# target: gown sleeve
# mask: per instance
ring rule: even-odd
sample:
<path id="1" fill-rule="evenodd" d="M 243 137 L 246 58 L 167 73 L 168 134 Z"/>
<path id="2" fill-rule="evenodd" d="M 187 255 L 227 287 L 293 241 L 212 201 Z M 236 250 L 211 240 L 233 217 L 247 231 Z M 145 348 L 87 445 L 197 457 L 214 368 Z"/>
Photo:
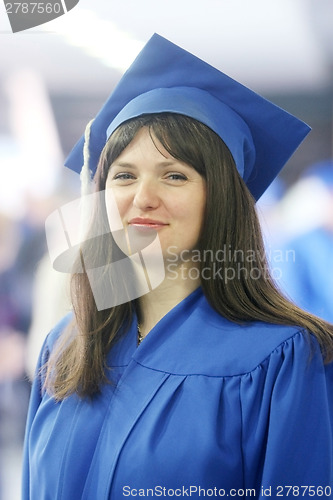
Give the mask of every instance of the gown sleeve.
<path id="1" fill-rule="evenodd" d="M 39 356 L 35 372 L 35 376 L 32 385 L 26 423 L 25 435 L 23 452 L 22 467 L 22 500 L 30 500 L 30 461 L 29 450 L 34 448 L 33 444 L 30 443 L 31 427 L 38 409 L 41 403 L 44 391 L 44 368 L 49 358 L 50 350 L 69 321 L 71 317 L 71 313 L 63 318 L 53 330 L 49 334 L 46 338 L 42 346 Z"/>
<path id="2" fill-rule="evenodd" d="M 321 353 L 317 341 L 303 332 L 298 333 L 278 347 L 266 361 L 266 366 L 261 366 L 247 378 L 242 387 L 245 404 L 243 404 L 244 440 L 244 453 L 246 481 L 250 485 L 253 477 L 257 477 L 256 490 L 260 492 L 257 498 L 289 498 L 299 497 L 306 498 L 333 498 L 333 444 L 332 439 L 333 421 L 333 364 L 324 365 Z M 259 457 L 255 451 L 259 440 L 264 443 Z"/>
<path id="3" fill-rule="evenodd" d="M 29 471 L 30 469 L 29 445 L 30 431 L 34 418 L 42 399 L 43 387 L 43 380 L 42 371 L 43 367 L 48 360 L 49 352 L 46 339 L 42 347 L 39 357 L 31 390 L 30 399 L 26 423 L 24 446 L 23 452 L 22 475 L 22 500 L 26 500 L 30 499 L 30 475 Z"/>

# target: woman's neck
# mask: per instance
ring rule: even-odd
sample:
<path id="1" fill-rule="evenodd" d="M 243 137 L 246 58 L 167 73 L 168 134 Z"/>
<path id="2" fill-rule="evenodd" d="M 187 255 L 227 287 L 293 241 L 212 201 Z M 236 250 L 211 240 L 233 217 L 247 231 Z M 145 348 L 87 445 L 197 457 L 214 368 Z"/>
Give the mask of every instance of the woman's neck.
<path id="1" fill-rule="evenodd" d="M 139 315 L 140 331 L 143 336 L 146 336 L 149 332 L 167 313 L 200 286 L 200 280 L 196 279 L 184 278 L 184 272 L 179 272 L 177 273 L 173 272 L 172 276 L 167 274 L 162 283 L 156 288 L 145 295 L 139 298 L 140 316 Z"/>

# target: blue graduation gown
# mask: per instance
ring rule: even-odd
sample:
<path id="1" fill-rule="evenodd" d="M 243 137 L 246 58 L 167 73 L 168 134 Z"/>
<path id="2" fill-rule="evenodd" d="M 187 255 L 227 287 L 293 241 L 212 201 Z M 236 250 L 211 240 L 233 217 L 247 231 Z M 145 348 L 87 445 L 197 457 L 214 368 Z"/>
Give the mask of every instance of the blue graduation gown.
<path id="1" fill-rule="evenodd" d="M 100 395 L 93 401 L 81 400 L 75 395 L 57 403 L 41 389 L 41 380 L 37 377 L 33 384 L 25 443 L 23 485 L 23 500 L 99 500 L 157 496 L 176 496 L 196 498 L 207 496 L 246 496 L 241 491 L 252 489 L 251 498 L 265 498 L 271 490 L 271 498 L 278 498 L 282 488 L 306 486 L 325 488 L 323 498 L 333 489 L 333 445 L 332 440 L 333 400 L 333 365 L 324 366 L 317 342 L 313 340 L 313 352 L 305 334 L 299 328 L 273 325 L 257 322 L 237 325 L 218 315 L 210 306 L 199 288 L 168 313 L 154 328 L 137 348 L 136 319 L 130 329 L 108 356 L 115 385 L 105 385 Z M 55 340 L 63 328 L 65 320 L 47 337 L 41 354 L 40 365 L 45 362 Z M 302 498 L 313 498 L 313 490 L 303 491 Z"/>

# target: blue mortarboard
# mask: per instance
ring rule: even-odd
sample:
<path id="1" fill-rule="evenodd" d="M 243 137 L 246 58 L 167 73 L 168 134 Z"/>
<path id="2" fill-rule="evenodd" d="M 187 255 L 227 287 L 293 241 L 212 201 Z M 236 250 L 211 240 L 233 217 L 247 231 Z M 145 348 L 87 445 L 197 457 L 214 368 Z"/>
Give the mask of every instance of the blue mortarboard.
<path id="1" fill-rule="evenodd" d="M 89 145 L 89 169 L 94 176 L 102 149 L 111 133 L 122 123 L 130 119 L 147 113 L 174 112 L 194 118 L 208 126 L 220 136 L 228 147 L 235 161 L 237 169 L 255 198 L 258 199 L 276 176 L 311 129 L 306 124 L 200 59 L 155 33 L 139 54 L 122 78 L 92 123 L 90 130 Z M 79 173 L 83 164 L 84 136 L 75 146 L 65 162 L 66 166 Z"/>

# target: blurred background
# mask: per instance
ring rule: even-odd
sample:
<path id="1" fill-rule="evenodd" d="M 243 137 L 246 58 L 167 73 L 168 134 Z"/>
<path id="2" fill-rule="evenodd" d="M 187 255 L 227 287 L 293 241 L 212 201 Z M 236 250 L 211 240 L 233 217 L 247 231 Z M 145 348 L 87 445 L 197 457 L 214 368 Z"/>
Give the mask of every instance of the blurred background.
<path id="1" fill-rule="evenodd" d="M 20 496 L 20 472 L 23 434 L 31 379 L 41 343 L 54 323 L 68 311 L 67 276 L 53 271 L 47 251 L 44 223 L 48 215 L 62 204 L 79 197 L 79 177 L 62 166 L 64 159 L 83 132 L 86 124 L 96 114 L 124 71 L 153 33 L 157 32 L 195 54 L 307 122 L 313 131 L 290 160 L 280 176 L 258 203 L 258 211 L 261 218 L 273 274 L 282 289 L 299 305 L 333 322 L 333 270 L 333 162 L 333 4 L 331 0 L 182 0 L 159 2 L 148 0 L 80 0 L 79 4 L 65 15 L 41 26 L 15 34 L 11 31 L 4 4 L 0 5 L 0 359 L 0 500 L 18 500 Z"/>

